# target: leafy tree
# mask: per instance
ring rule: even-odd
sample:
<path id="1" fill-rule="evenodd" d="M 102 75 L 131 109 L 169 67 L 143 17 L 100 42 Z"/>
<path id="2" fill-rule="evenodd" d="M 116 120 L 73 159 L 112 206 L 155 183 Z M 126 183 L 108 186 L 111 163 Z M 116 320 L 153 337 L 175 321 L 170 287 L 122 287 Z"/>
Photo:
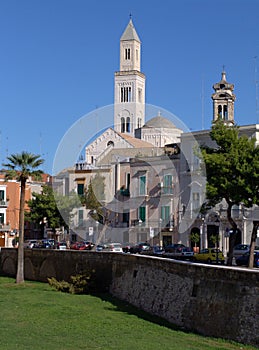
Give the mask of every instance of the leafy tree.
<path id="1" fill-rule="evenodd" d="M 214 247 L 218 248 L 219 239 L 219 235 L 218 234 L 214 234 L 210 236 L 210 241 L 214 246 Z"/>
<path id="2" fill-rule="evenodd" d="M 55 193 L 55 199 L 58 210 L 63 220 L 61 221 L 66 229 L 69 230 L 70 223 L 72 218 L 74 217 L 75 213 L 74 209 L 82 206 L 81 200 L 79 196 L 74 192 L 73 191 L 67 196 L 65 196 Z"/>
<path id="3" fill-rule="evenodd" d="M 37 169 L 44 161 L 39 155 L 35 155 L 27 152 L 23 152 L 20 154 L 14 154 L 8 157 L 7 156 L 8 163 L 2 165 L 7 168 L 5 177 L 6 181 L 16 178 L 15 179 L 20 182 L 20 197 L 19 220 L 19 234 L 18 257 L 16 283 L 24 283 L 24 222 L 25 200 L 25 195 L 26 183 L 30 176 L 36 180 L 41 178 L 42 171 Z"/>
<path id="4" fill-rule="evenodd" d="M 44 222 L 47 221 L 50 228 L 55 232 L 55 228 L 62 226 L 67 226 L 63 219 L 58 209 L 52 187 L 43 184 L 41 193 L 33 193 L 33 198 L 28 201 L 28 206 L 30 210 L 27 214 L 27 217 L 30 221 L 38 223 L 42 229 L 42 234 L 44 231 Z"/>
<path id="5" fill-rule="evenodd" d="M 68 232 L 69 230 L 70 219 L 73 217 L 73 209 L 82 205 L 76 193 L 72 193 L 68 196 L 63 196 L 55 194 L 52 188 L 47 185 L 43 185 L 41 193 L 33 193 L 33 198 L 27 202 L 30 209 L 28 216 L 29 220 L 36 222 L 41 225 L 43 231 L 44 229 L 44 222 L 46 221 L 51 229 L 55 233 L 57 227 L 64 227 Z"/>
<path id="6" fill-rule="evenodd" d="M 96 197 L 96 198 L 98 201 L 102 201 L 105 200 L 105 182 L 104 184 L 105 177 L 101 176 L 98 172 L 94 177 L 91 182 L 92 188 Z"/>
<path id="7" fill-rule="evenodd" d="M 193 244 L 194 243 L 195 248 L 196 248 L 198 243 L 200 242 L 200 233 L 197 231 L 193 231 L 190 235 L 190 240 Z"/>
<path id="8" fill-rule="evenodd" d="M 237 234 L 237 224 L 231 214 L 233 205 L 238 205 L 242 204 L 247 207 L 252 207 L 253 203 L 258 205 L 259 199 L 259 150 L 256 146 L 254 138 L 250 139 L 246 136 L 240 136 L 238 125 L 231 126 L 225 125 L 223 121 L 219 120 L 213 124 L 210 134 L 211 137 L 216 143 L 215 147 L 202 146 L 201 151 L 206 167 L 207 182 L 206 191 L 206 195 L 209 205 L 214 206 L 225 198 L 227 205 L 227 218 L 232 228 L 232 233 L 229 239 L 229 254 L 227 264 L 231 266 L 233 257 L 233 250 Z"/>
<path id="9" fill-rule="evenodd" d="M 85 205 L 87 209 L 90 209 L 90 213 L 93 219 L 97 221 L 101 222 L 103 217 L 102 210 L 102 206 L 100 202 L 99 202 L 95 193 L 96 193 L 91 179 L 90 182 L 87 188 L 85 198 Z"/>

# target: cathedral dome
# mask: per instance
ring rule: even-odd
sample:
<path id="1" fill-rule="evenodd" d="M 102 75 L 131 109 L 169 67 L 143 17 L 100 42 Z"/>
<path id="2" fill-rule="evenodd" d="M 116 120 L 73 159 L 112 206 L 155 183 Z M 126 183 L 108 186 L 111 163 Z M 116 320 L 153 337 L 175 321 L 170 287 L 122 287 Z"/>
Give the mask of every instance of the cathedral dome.
<path id="1" fill-rule="evenodd" d="M 144 127 L 153 128 L 162 128 L 175 129 L 176 127 L 171 121 L 165 118 L 160 115 L 157 116 L 152 118 L 153 119 L 148 120 L 144 126 Z"/>

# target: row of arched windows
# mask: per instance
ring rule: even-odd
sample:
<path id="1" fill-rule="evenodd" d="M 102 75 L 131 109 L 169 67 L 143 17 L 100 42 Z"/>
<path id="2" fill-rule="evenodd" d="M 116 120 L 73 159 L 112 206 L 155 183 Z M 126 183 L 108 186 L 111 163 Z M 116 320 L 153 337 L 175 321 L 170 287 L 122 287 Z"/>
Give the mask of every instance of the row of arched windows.
<path id="1" fill-rule="evenodd" d="M 121 87 L 121 102 L 131 102 L 132 100 L 132 95 L 131 88 L 130 86 L 128 87 Z"/>

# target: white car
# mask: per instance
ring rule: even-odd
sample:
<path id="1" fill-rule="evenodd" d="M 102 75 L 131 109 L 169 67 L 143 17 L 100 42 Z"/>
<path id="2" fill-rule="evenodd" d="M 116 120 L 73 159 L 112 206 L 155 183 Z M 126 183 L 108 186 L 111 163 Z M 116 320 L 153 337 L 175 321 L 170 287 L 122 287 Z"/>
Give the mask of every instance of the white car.
<path id="1" fill-rule="evenodd" d="M 102 250 L 104 251 L 113 252 L 123 252 L 122 246 L 121 243 L 108 243 L 106 247 Z"/>
<path id="2" fill-rule="evenodd" d="M 67 250 L 67 246 L 66 242 L 59 242 L 58 245 L 58 249 L 61 250 Z"/>
<path id="3" fill-rule="evenodd" d="M 26 240 L 24 243 L 24 248 L 28 248 L 32 249 L 35 245 L 37 242 L 37 240 Z"/>

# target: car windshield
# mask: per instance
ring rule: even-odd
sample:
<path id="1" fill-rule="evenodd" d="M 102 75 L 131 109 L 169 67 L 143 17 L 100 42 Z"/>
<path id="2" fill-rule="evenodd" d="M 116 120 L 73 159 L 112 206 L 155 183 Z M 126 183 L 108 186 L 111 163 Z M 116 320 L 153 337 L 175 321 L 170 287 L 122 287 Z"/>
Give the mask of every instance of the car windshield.
<path id="1" fill-rule="evenodd" d="M 215 249 L 210 250 L 214 253 L 221 252 L 220 249 L 215 248 Z"/>

